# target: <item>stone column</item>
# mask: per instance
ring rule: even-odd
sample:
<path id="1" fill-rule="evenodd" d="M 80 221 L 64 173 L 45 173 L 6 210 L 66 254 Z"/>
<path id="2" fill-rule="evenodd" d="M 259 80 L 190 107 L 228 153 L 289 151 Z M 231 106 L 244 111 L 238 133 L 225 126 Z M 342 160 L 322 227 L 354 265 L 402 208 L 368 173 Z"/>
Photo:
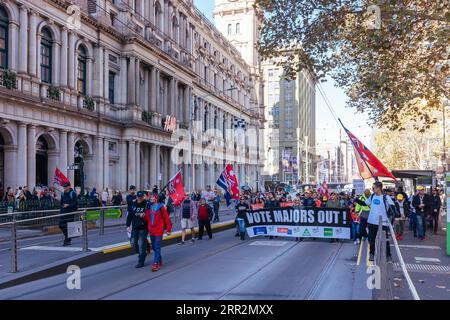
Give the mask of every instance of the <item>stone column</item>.
<path id="1" fill-rule="evenodd" d="M 120 184 L 119 188 L 122 192 L 123 191 L 127 190 L 128 186 L 127 185 L 127 145 L 126 141 L 122 140 L 119 143 L 120 157 L 119 162 L 119 166 Z"/>
<path id="2" fill-rule="evenodd" d="M 58 164 L 59 158 L 60 153 L 59 150 L 54 149 L 52 150 L 47 151 L 48 159 L 48 177 L 47 175 L 48 182 L 51 186 L 53 181 L 54 175 L 54 173 Z M 70 181 L 73 186 L 73 180 L 70 180 Z"/>
<path id="3" fill-rule="evenodd" d="M 70 165 L 74 163 L 75 161 L 75 136 L 74 132 L 68 132 L 67 137 L 67 156 L 66 165 Z M 68 174 L 67 176 L 70 181 L 74 184 L 74 179 L 75 171 L 73 170 L 68 170 Z"/>
<path id="4" fill-rule="evenodd" d="M 61 172 L 66 176 L 67 176 L 68 156 L 68 142 L 67 131 L 63 130 L 59 130 L 59 141 L 60 159 L 59 164 L 58 166 Z"/>
<path id="5" fill-rule="evenodd" d="M 26 158 L 27 150 L 27 127 L 25 123 L 19 123 L 17 127 L 18 127 L 18 144 L 17 167 L 17 180 L 18 186 L 25 186 L 27 182 L 27 156 Z"/>
<path id="6" fill-rule="evenodd" d="M 157 184 L 157 167 L 156 169 L 157 163 L 157 149 L 155 144 L 151 144 L 150 151 L 150 180 L 151 188 L 152 186 Z"/>
<path id="7" fill-rule="evenodd" d="M 101 97 L 103 97 L 106 99 L 108 99 L 109 86 L 109 54 L 107 49 L 104 49 L 104 65 L 103 69 L 104 73 L 103 80 L 104 78 L 104 86 L 103 91 L 101 95 Z"/>
<path id="8" fill-rule="evenodd" d="M 127 102 L 127 76 L 128 78 L 127 69 L 127 58 L 125 57 L 121 57 L 120 60 L 121 61 L 120 68 L 119 80 L 120 84 L 119 89 L 119 94 L 120 96 L 118 100 L 119 103 L 125 105 Z"/>
<path id="9" fill-rule="evenodd" d="M 109 174 L 109 141 L 106 137 L 103 142 L 103 155 L 104 153 L 103 162 L 103 178 L 104 184 L 103 182 L 104 188 L 110 187 Z"/>
<path id="10" fill-rule="evenodd" d="M 103 93 L 103 49 L 99 46 L 97 45 L 94 50 L 95 58 L 94 70 L 93 77 L 93 95 L 99 97 L 101 97 Z M 70 65 L 70 60 L 69 63 Z"/>
<path id="11" fill-rule="evenodd" d="M 142 146 L 143 150 L 144 158 L 143 175 L 141 181 L 141 182 L 144 188 L 148 187 L 146 185 L 150 183 L 149 176 L 149 167 L 150 157 L 149 146 L 150 145 L 146 144 Z"/>
<path id="12" fill-rule="evenodd" d="M 155 93 L 156 91 L 155 99 L 156 103 L 155 106 L 156 112 L 161 113 L 162 115 L 161 105 L 160 86 L 160 71 L 158 70 L 156 70 L 156 76 Z"/>
<path id="13" fill-rule="evenodd" d="M 136 70 L 135 65 L 135 57 L 131 56 L 130 56 L 129 60 L 128 75 L 128 81 L 127 85 L 128 93 L 128 104 L 132 105 L 136 104 L 136 99 L 135 78 L 135 74 Z"/>
<path id="14" fill-rule="evenodd" d="M 36 131 L 36 126 L 32 125 L 31 124 L 28 128 L 27 147 L 27 184 L 29 187 L 31 191 L 36 184 L 36 145 L 35 141 Z"/>
<path id="15" fill-rule="evenodd" d="M 69 36 L 68 43 L 69 47 L 68 52 L 68 76 L 69 82 L 68 80 L 68 85 L 70 89 L 74 89 L 75 87 L 75 67 L 74 69 L 75 63 L 75 44 L 76 38 L 74 32 L 70 31 L 69 32 Z"/>
<path id="16" fill-rule="evenodd" d="M 29 49 L 28 53 L 29 57 L 29 63 L 28 68 L 29 66 L 28 72 L 31 76 L 36 77 L 37 73 L 37 53 L 38 55 L 37 48 L 37 18 L 36 13 L 35 11 L 31 11 L 30 15 L 30 19 L 29 42 Z"/>
<path id="17" fill-rule="evenodd" d="M 100 192 L 104 187 L 103 182 L 104 176 L 103 178 L 104 172 L 104 168 L 103 170 L 104 162 L 104 151 L 103 138 L 97 135 L 96 140 L 96 149 L 97 157 L 96 161 L 97 165 L 96 167 L 97 177 L 97 182 L 96 186 L 98 191 Z"/>
<path id="18" fill-rule="evenodd" d="M 128 184 L 130 185 L 134 185 L 136 184 L 136 180 L 135 167 L 136 163 L 135 159 L 136 153 L 136 141 L 129 141 L 128 156 Z"/>
<path id="19" fill-rule="evenodd" d="M 150 110 L 156 112 L 157 110 L 156 92 L 157 92 L 156 73 L 156 68 L 153 66 L 150 71 Z"/>
<path id="20" fill-rule="evenodd" d="M 19 73 L 26 74 L 28 70 L 28 14 L 28 10 L 23 4 L 20 8 L 20 24 L 19 35 L 20 39 L 19 46 Z"/>
<path id="21" fill-rule="evenodd" d="M 63 27 L 61 30 L 61 53 L 60 64 L 61 62 L 60 69 L 60 82 L 61 86 L 66 87 L 67 87 L 68 83 L 67 68 L 68 58 L 67 53 L 68 55 L 68 35 L 67 28 Z"/>
<path id="22" fill-rule="evenodd" d="M 5 183 L 5 187 L 9 187 L 14 188 L 19 185 L 19 183 L 17 179 L 17 166 L 18 146 L 16 145 L 4 145 L 4 157 L 5 169 L 4 175 Z"/>
<path id="23" fill-rule="evenodd" d="M 149 71 L 146 67 L 146 69 L 144 69 L 144 90 L 142 90 L 144 99 L 144 110 L 148 111 L 150 110 L 149 103 L 149 92 L 151 92 L 147 89 L 149 89 Z"/>
<path id="24" fill-rule="evenodd" d="M 136 142 L 135 159 L 135 172 L 136 186 L 138 190 L 141 189 L 140 172 L 141 165 L 140 156 L 140 147 L 141 143 L 138 141 Z"/>
<path id="25" fill-rule="evenodd" d="M 141 106 L 142 104 L 140 100 L 140 89 L 139 91 L 140 85 L 140 60 L 137 58 L 136 57 L 135 68 L 136 68 L 135 73 L 135 83 L 134 87 L 135 89 L 135 93 L 136 105 L 137 105 Z"/>
<path id="26" fill-rule="evenodd" d="M 18 64 L 19 54 L 18 50 L 19 46 L 19 27 L 17 23 L 15 22 L 10 22 L 9 26 L 10 34 L 8 44 L 9 49 L 10 47 L 8 59 L 9 61 L 9 69 L 16 72 L 18 71 Z"/>
<path id="27" fill-rule="evenodd" d="M 161 164 L 160 156 L 161 152 L 161 148 L 158 144 L 156 147 L 156 183 L 160 189 L 162 187 L 161 185 L 162 181 L 160 180 L 159 179 L 160 173 L 162 177 Z"/>
<path id="28" fill-rule="evenodd" d="M 86 94 L 92 96 L 93 94 L 92 86 L 93 78 L 93 71 L 92 73 L 93 67 L 93 59 L 92 57 L 88 57 L 87 59 L 86 68 L 87 79 L 86 88 Z"/>

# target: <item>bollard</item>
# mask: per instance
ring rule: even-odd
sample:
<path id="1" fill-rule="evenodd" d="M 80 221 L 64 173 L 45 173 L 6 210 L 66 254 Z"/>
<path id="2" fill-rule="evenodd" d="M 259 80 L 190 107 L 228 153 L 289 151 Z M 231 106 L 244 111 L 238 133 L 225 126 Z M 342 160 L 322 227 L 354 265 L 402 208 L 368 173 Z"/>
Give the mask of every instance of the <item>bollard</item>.
<path id="1" fill-rule="evenodd" d="M 14 220 L 11 225 L 11 271 L 12 273 L 16 273 L 18 271 L 17 254 L 17 240 L 16 223 Z"/>
<path id="2" fill-rule="evenodd" d="M 104 230 L 105 218 L 104 209 L 100 209 L 100 235 L 104 235 Z"/>
<path id="3" fill-rule="evenodd" d="M 88 236 L 87 221 L 86 210 L 84 210 L 81 217 L 82 219 L 82 248 L 84 252 L 90 251 L 88 249 Z"/>

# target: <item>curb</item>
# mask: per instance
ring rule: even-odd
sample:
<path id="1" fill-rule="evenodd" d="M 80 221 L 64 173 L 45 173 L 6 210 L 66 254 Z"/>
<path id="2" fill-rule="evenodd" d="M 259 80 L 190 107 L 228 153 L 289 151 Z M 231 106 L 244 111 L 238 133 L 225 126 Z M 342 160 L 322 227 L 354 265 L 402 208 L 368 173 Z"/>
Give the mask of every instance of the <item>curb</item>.
<path id="1" fill-rule="evenodd" d="M 76 265 L 83 268 L 136 254 L 129 243 L 120 243 L 105 247 L 100 251 L 91 251 L 60 261 L 32 270 L 27 271 L 19 275 L 15 274 L 8 278 L 0 282 L 0 290 L 26 283 L 66 273 L 68 266 L 72 265 Z M 234 220 L 230 221 L 218 223 L 211 226 L 213 234 L 215 233 L 233 228 L 235 224 Z M 177 231 L 172 234 L 164 238 L 161 246 L 166 246 L 176 243 L 178 238 L 181 238 L 181 231 Z M 185 234 L 190 235 L 190 230 Z M 196 226 L 196 231 L 199 231 Z"/>

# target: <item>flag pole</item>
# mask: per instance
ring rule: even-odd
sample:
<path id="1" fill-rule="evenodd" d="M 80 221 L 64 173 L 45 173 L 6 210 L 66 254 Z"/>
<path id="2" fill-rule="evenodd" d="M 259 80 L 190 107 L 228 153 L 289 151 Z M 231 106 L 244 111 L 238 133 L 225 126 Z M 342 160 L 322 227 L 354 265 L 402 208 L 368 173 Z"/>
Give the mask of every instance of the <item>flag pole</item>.
<path id="1" fill-rule="evenodd" d="M 349 137 L 352 144 L 355 149 L 356 149 L 364 163 L 372 176 L 375 180 L 375 181 L 379 181 L 377 176 L 374 176 L 374 175 L 370 168 L 364 159 L 364 158 L 358 148 L 348 134 L 348 132 L 344 125 L 343 124 L 340 118 L 338 118 L 338 120 L 341 125 L 344 129 L 347 134 L 348 138 Z"/>

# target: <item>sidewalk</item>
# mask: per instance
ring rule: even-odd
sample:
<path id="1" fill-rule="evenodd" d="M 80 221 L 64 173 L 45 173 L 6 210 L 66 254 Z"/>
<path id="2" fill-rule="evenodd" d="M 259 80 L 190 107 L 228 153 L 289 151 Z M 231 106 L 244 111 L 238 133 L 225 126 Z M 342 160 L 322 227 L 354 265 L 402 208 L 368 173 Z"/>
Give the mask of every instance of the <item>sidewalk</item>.
<path id="1" fill-rule="evenodd" d="M 421 300 L 450 300 L 450 256 L 446 256 L 446 241 L 445 224 L 441 222 L 440 227 L 437 235 L 433 235 L 427 228 L 426 236 L 426 240 L 421 241 L 413 237 L 413 232 L 408 230 L 408 223 L 405 223 L 405 232 L 403 241 L 398 241 L 401 253 L 405 262 L 408 272 Z M 394 263 L 393 270 L 393 279 L 392 288 L 395 299 L 412 299 L 408 286 L 398 263 Z"/>
<path id="2" fill-rule="evenodd" d="M 112 246 L 125 245 L 129 244 L 125 227 L 125 218 L 107 220 L 104 235 L 99 236 L 99 228 L 88 230 L 88 247 L 91 252 L 83 252 L 81 238 L 73 238 L 71 246 L 62 247 L 62 234 L 44 235 L 41 230 L 39 235 L 28 230 L 22 235 L 22 239 L 18 241 L 18 267 L 19 271 L 16 275 L 66 259 L 72 259 L 85 257 L 104 250 Z M 4 277 L 11 276 L 11 260 L 10 241 L 0 243 L 0 280 Z M 219 212 L 220 222 L 230 221 L 234 220 L 235 216 L 234 210 L 224 209 Z M 177 231 L 181 230 L 181 226 L 180 219 L 171 216 L 173 227 L 172 231 Z M 10 236 L 9 230 L 2 230 L 2 235 L 7 232 Z M 32 237 L 23 238 L 24 235 L 29 235 Z"/>

